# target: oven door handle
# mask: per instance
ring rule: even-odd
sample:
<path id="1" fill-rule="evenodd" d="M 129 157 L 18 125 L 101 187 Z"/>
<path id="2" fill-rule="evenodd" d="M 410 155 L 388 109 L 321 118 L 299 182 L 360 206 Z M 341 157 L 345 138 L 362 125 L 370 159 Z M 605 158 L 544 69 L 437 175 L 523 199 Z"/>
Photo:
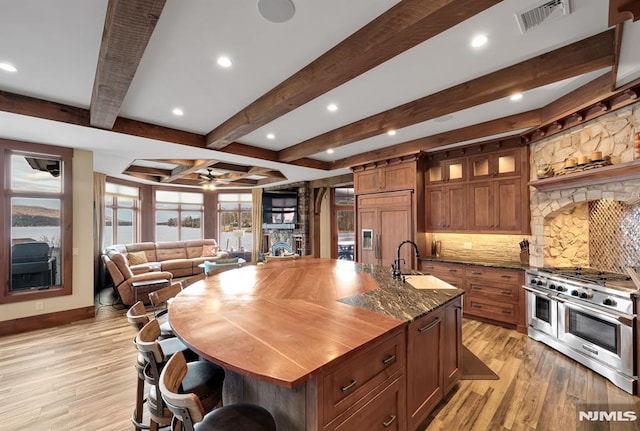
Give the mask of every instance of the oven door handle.
<path id="1" fill-rule="evenodd" d="M 538 296 L 545 297 L 551 300 L 558 300 L 558 299 L 557 295 L 554 295 L 544 292 L 531 288 L 525 285 L 523 285 L 524 290 L 525 290 Z"/>
<path id="2" fill-rule="evenodd" d="M 598 315 L 602 315 L 607 317 L 612 320 L 617 321 L 626 326 L 632 327 L 635 319 L 635 316 L 624 314 L 619 315 L 610 313 L 604 310 L 597 309 L 573 302 L 568 302 L 559 298 L 556 298 L 558 302 L 564 304 L 565 306 L 572 307 L 576 309 L 582 310 Z"/>

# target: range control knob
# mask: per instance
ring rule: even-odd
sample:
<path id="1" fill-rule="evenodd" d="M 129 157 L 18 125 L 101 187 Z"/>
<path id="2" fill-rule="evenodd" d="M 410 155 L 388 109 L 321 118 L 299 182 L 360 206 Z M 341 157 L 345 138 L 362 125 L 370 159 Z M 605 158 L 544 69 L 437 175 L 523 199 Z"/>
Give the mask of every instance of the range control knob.
<path id="1" fill-rule="evenodd" d="M 572 292 L 571 290 L 571 295 L 574 296 L 579 296 L 579 292 L 577 290 L 573 290 Z"/>
<path id="2" fill-rule="evenodd" d="M 538 279 L 533 281 L 538 285 L 542 285 L 544 284 L 543 280 Z"/>
<path id="3" fill-rule="evenodd" d="M 549 287 L 549 289 L 554 290 L 556 289 L 556 285 L 554 284 L 550 284 Z"/>
<path id="4" fill-rule="evenodd" d="M 566 291 L 566 288 L 561 285 L 557 285 L 556 288 L 557 291 L 562 292 Z"/>
<path id="5" fill-rule="evenodd" d="M 592 294 L 585 292 L 581 292 L 579 296 L 583 299 L 590 299 L 592 296 Z"/>
<path id="6" fill-rule="evenodd" d="M 609 306 L 615 306 L 616 304 L 616 303 L 613 299 L 609 298 L 605 298 L 603 301 L 603 304 Z"/>

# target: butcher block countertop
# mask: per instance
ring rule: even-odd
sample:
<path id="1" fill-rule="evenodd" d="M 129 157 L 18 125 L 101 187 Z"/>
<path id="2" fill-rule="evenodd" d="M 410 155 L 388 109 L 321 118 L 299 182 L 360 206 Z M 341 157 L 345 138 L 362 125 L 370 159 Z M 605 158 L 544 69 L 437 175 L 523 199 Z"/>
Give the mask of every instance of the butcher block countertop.
<path id="1" fill-rule="evenodd" d="M 398 329 L 461 295 L 464 291 L 457 289 L 431 289 L 419 290 L 392 278 L 389 269 L 339 260 L 302 258 L 294 260 L 247 266 L 214 275 L 193 284 L 176 296 L 169 308 L 169 320 L 178 337 L 201 356 L 230 370 L 272 384 L 293 388 L 305 382 L 345 354 L 362 348 L 374 340 Z"/>

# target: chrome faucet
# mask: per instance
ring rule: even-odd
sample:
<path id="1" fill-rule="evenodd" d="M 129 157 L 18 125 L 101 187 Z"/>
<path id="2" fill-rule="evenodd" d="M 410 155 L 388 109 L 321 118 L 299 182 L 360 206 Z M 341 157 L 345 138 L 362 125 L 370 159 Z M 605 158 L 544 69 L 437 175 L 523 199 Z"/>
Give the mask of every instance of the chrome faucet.
<path id="1" fill-rule="evenodd" d="M 397 258 L 392 265 L 392 276 L 397 279 L 401 277 L 400 262 L 405 260 L 400 258 L 400 254 L 401 248 L 404 244 L 409 243 L 413 246 L 415 250 L 415 254 L 416 258 L 420 258 L 418 247 L 415 242 L 410 240 L 406 240 L 401 242 L 397 248 Z"/>

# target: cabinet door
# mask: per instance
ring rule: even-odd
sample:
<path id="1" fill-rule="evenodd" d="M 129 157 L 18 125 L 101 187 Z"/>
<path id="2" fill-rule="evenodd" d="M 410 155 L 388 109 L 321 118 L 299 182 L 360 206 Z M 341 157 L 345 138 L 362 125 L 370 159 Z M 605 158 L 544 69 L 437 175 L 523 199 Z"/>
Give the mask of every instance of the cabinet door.
<path id="1" fill-rule="evenodd" d="M 492 189 L 493 184 L 490 180 L 485 182 L 469 183 L 469 201 L 470 205 L 469 218 L 469 229 L 473 231 L 486 231 L 493 230 L 495 225 L 494 218 L 494 211 Z"/>
<path id="2" fill-rule="evenodd" d="M 445 229 L 446 225 L 446 218 L 445 216 L 446 212 L 444 194 L 444 188 L 440 187 L 428 187 L 426 190 L 426 228 L 430 231 L 437 231 Z"/>
<path id="3" fill-rule="evenodd" d="M 397 257 L 397 248 L 402 241 L 412 239 L 411 232 L 411 207 L 381 208 L 379 210 L 379 221 L 381 265 L 390 267 Z M 401 250 L 401 257 L 404 261 L 401 268 L 411 268 L 412 255 L 415 255 L 415 251 L 409 244 Z"/>
<path id="4" fill-rule="evenodd" d="M 494 200 L 495 228 L 502 231 L 518 231 L 522 230 L 521 205 L 522 207 L 520 188 L 520 179 L 510 179 L 506 180 L 499 180 L 494 183 Z"/>
<path id="5" fill-rule="evenodd" d="M 407 413 L 408 429 L 415 430 L 419 424 L 423 422 L 435 406 L 443 399 L 442 372 L 444 329 L 444 312 L 440 310 L 415 321 L 408 326 L 407 369 Z"/>
<path id="6" fill-rule="evenodd" d="M 443 369 L 444 377 L 443 388 L 445 397 L 459 380 L 462 373 L 462 307 L 461 298 L 459 298 L 445 308 L 445 324 Z"/>
<path id="7" fill-rule="evenodd" d="M 375 241 L 376 237 L 379 233 L 377 226 L 376 227 L 377 212 L 375 208 L 359 208 L 357 213 L 358 221 L 358 226 L 357 251 L 358 253 L 357 258 L 358 262 L 369 264 L 378 264 L 376 245 Z M 363 239 L 362 234 L 363 230 L 371 230 L 373 235 L 370 242 L 368 242 L 363 248 Z"/>
<path id="8" fill-rule="evenodd" d="M 446 186 L 445 190 L 446 192 L 446 224 L 447 230 L 465 230 L 467 225 L 467 213 L 466 209 L 468 208 L 467 201 L 468 201 L 467 188 L 464 184 L 457 184 L 459 185 Z"/>
<path id="9" fill-rule="evenodd" d="M 401 163 L 403 164 L 393 165 L 385 167 L 381 170 L 381 189 L 384 191 L 412 190 L 415 188 L 416 182 L 417 167 L 415 163 Z"/>
<path id="10" fill-rule="evenodd" d="M 380 169 L 370 169 L 354 173 L 354 190 L 356 194 L 378 192 L 381 188 L 380 173 Z"/>

